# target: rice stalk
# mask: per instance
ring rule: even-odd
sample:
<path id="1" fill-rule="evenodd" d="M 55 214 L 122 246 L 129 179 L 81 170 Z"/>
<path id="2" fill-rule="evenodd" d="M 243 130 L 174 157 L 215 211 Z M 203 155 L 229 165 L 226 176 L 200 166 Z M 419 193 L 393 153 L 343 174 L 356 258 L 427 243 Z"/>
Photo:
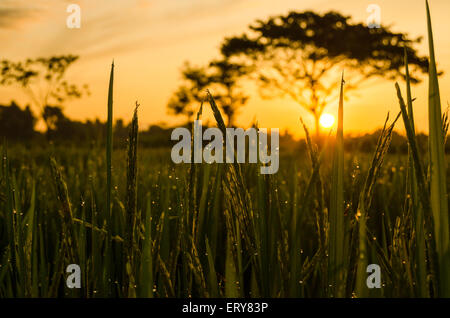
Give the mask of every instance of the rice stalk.
<path id="1" fill-rule="evenodd" d="M 410 183 L 409 188 L 410 188 L 412 209 L 414 216 L 415 240 L 415 246 L 417 270 L 416 279 L 417 279 L 416 290 L 419 297 L 428 297 L 427 286 L 426 250 L 424 222 L 424 214 L 423 207 L 420 200 L 419 190 L 416 173 L 414 166 L 414 160 L 410 143 L 408 143 L 408 152 L 409 158 L 408 164 L 410 179 L 409 178 Z M 407 113 L 410 125 L 410 137 L 415 140 L 415 130 L 413 106 L 413 100 L 411 94 L 411 89 L 407 51 L 405 47 L 405 65 L 407 100 L 408 111 Z"/>
<path id="2" fill-rule="evenodd" d="M 137 161 L 138 133 L 138 110 L 139 104 L 136 102 L 133 118 L 130 127 L 129 132 L 127 156 L 127 183 L 126 206 L 126 218 L 125 241 L 124 247 L 125 251 L 124 256 L 127 258 L 124 260 L 126 269 L 124 287 L 124 294 L 130 297 L 136 297 L 135 284 L 135 261 L 134 259 L 138 249 L 136 239 L 136 227 L 138 219 L 137 212 L 137 172 L 138 174 Z"/>
<path id="3" fill-rule="evenodd" d="M 384 160 L 386 154 L 389 148 L 392 138 L 392 132 L 397 121 L 400 115 L 400 112 L 391 125 L 387 126 L 389 119 L 389 114 L 388 114 L 379 138 L 373 158 L 365 181 L 363 189 L 360 194 L 357 211 L 358 229 L 358 251 L 357 258 L 356 281 L 356 285 L 355 292 L 358 297 L 363 298 L 368 296 L 368 289 L 366 283 L 367 273 L 366 275 L 366 270 L 368 263 L 367 236 L 367 219 L 373 196 L 373 191 L 380 173 Z"/>

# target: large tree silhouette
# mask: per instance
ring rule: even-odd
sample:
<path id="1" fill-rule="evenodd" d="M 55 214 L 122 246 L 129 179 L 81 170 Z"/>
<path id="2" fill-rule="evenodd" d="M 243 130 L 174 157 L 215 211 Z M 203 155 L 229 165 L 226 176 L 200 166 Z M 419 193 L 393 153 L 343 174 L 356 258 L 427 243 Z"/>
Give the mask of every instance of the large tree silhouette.
<path id="1" fill-rule="evenodd" d="M 301 13 L 292 12 L 288 14 L 270 18 L 264 21 L 258 20 L 249 27 L 250 31 L 240 36 L 226 38 L 221 47 L 221 52 L 226 59 L 252 66 L 252 77 L 257 80 L 262 97 L 269 98 L 287 95 L 314 116 L 317 136 L 320 132 L 319 119 L 327 105 L 336 100 L 338 91 L 339 79 L 344 69 L 346 74 L 346 91 L 354 89 L 364 81 L 377 76 L 390 79 L 394 79 L 403 75 L 401 71 L 403 64 L 404 48 L 406 48 L 413 75 L 412 82 L 417 83 L 420 78 L 413 76 L 420 72 L 427 72 L 428 60 L 417 55 L 414 44 L 420 42 L 422 38 L 410 39 L 405 33 L 394 33 L 388 27 L 370 28 L 360 23 L 351 23 L 350 17 L 334 12 L 329 12 L 322 15 L 310 11 Z"/>
<path id="2" fill-rule="evenodd" d="M 227 118 L 228 126 L 232 126 L 238 109 L 246 103 L 249 98 L 243 92 L 238 82 L 249 72 L 249 68 L 243 65 L 236 63 L 232 63 L 226 59 L 221 59 L 210 62 L 207 67 L 195 67 L 186 62 L 182 70 L 182 75 L 184 82 L 173 95 L 169 101 L 168 107 L 171 112 L 176 115 L 185 115 L 189 122 L 205 96 L 205 90 L 209 88 L 213 96 Z"/>

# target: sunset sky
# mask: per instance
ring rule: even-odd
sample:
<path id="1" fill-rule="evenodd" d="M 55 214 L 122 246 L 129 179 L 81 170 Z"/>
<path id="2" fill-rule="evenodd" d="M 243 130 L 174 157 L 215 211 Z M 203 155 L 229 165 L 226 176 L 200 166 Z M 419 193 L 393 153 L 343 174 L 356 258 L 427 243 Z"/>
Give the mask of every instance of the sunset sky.
<path id="1" fill-rule="evenodd" d="M 68 80 L 78 83 L 86 83 L 90 86 L 91 96 L 65 104 L 65 113 L 73 119 L 105 119 L 109 70 L 112 59 L 116 64 L 115 101 L 115 117 L 130 120 L 135 100 L 141 104 L 140 113 L 141 128 L 145 128 L 152 124 L 174 125 L 183 122 L 184 118 L 175 117 L 167 113 L 167 103 L 171 95 L 181 82 L 179 70 L 186 60 L 196 65 L 202 65 L 218 56 L 219 46 L 225 36 L 240 35 L 256 19 L 264 19 L 272 15 L 285 14 L 292 10 L 300 11 L 311 10 L 323 13 L 332 10 L 352 16 L 354 22 L 365 22 L 369 14 L 365 10 L 370 3 L 378 4 L 381 8 L 382 25 L 391 25 L 394 31 L 407 32 L 411 37 L 423 36 L 424 40 L 418 47 L 421 55 L 428 54 L 426 31 L 425 0 L 276 0 L 69 0 L 0 0 L 0 59 L 20 60 L 25 58 L 67 54 L 80 54 L 80 60 L 70 69 Z M 380 80 L 363 87 L 346 102 L 344 122 L 346 132 L 355 133 L 369 132 L 381 126 L 388 111 L 395 113 L 399 110 L 393 82 Z M 302 116 L 312 124 L 312 118 L 296 104 L 289 99 L 261 100 L 256 94 L 252 94 L 250 101 L 238 114 L 237 123 L 246 128 L 256 116 L 261 127 L 286 129 L 298 136 L 301 132 L 298 117 Z M 440 81 L 442 103 L 445 108 L 450 98 L 450 0 L 430 0 L 434 31 L 438 68 L 445 72 Z M 415 104 L 416 125 L 419 131 L 427 131 L 427 92 L 428 82 L 425 77 L 423 83 L 412 88 L 417 100 Z M 73 2 L 81 6 L 81 29 L 68 29 L 66 25 L 66 7 Z M 0 104 L 8 104 L 13 99 L 24 105 L 28 102 L 17 88 L 0 88 Z M 327 107 L 326 112 L 336 114 L 337 102 Z"/>

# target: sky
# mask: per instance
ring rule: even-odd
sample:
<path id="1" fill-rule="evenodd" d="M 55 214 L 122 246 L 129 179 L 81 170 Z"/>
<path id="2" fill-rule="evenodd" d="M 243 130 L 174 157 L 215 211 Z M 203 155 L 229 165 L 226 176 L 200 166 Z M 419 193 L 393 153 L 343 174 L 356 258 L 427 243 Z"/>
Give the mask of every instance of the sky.
<path id="1" fill-rule="evenodd" d="M 107 91 L 110 65 L 114 58 L 115 65 L 114 117 L 130 121 L 136 99 L 140 104 L 140 125 L 144 129 L 153 124 L 180 125 L 185 118 L 169 115 L 166 104 L 181 82 L 180 70 L 186 60 L 200 66 L 219 56 L 219 47 L 224 37 L 242 34 L 256 20 L 295 11 L 313 10 L 322 13 L 333 10 L 352 17 L 353 22 L 365 22 L 370 15 L 367 11 L 368 4 L 377 4 L 381 9 L 381 23 L 392 27 L 392 31 L 405 32 L 412 37 L 424 36 L 424 40 L 417 47 L 421 55 L 428 55 L 425 0 L 341 0 L 337 1 L 321 0 L 114 0 L 0 0 L 0 59 L 21 60 L 29 58 L 66 54 L 75 54 L 81 57 L 68 72 L 67 79 L 73 82 L 89 84 L 91 96 L 65 103 L 64 111 L 71 118 L 81 120 L 98 118 L 106 120 Z M 344 114 L 345 132 L 352 134 L 360 134 L 372 131 L 382 126 L 387 113 L 398 114 L 399 108 L 393 82 L 381 79 L 362 86 L 355 95 L 351 95 L 345 105 Z M 252 93 L 248 104 L 239 111 L 236 123 L 247 128 L 256 117 L 260 127 L 284 130 L 301 137 L 300 115 L 313 127 L 313 118 L 297 104 L 288 98 L 265 100 Z M 430 0 L 436 53 L 438 68 L 445 73 L 440 79 L 441 96 L 443 107 L 450 101 L 450 19 L 450 0 Z M 419 131 L 427 131 L 427 104 L 428 82 L 425 77 L 422 83 L 413 87 L 413 94 L 416 98 L 415 107 L 416 126 Z M 23 105 L 30 102 L 18 87 L 0 87 L 0 104 L 8 104 L 13 99 Z M 81 6 L 81 29 L 70 29 L 66 27 L 67 6 L 73 3 Z M 337 101 L 326 108 L 326 113 L 337 114 Z M 400 132 L 403 127 L 398 123 Z"/>

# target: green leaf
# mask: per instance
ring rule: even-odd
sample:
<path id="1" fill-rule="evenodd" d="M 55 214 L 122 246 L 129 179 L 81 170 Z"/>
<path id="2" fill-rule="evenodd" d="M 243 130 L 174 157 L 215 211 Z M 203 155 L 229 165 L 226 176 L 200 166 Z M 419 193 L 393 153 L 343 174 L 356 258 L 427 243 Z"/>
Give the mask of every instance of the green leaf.
<path id="1" fill-rule="evenodd" d="M 434 233 L 438 257 L 439 275 L 439 292 L 441 297 L 450 297 L 450 246 L 447 193 L 446 176 L 446 166 L 444 149 L 442 127 L 441 105 L 437 70 L 435 57 L 433 36 L 429 6 L 427 0 L 426 4 L 430 60 L 429 67 L 429 105 L 428 109 L 429 113 L 429 144 L 430 166 L 430 199 L 434 222 Z"/>

